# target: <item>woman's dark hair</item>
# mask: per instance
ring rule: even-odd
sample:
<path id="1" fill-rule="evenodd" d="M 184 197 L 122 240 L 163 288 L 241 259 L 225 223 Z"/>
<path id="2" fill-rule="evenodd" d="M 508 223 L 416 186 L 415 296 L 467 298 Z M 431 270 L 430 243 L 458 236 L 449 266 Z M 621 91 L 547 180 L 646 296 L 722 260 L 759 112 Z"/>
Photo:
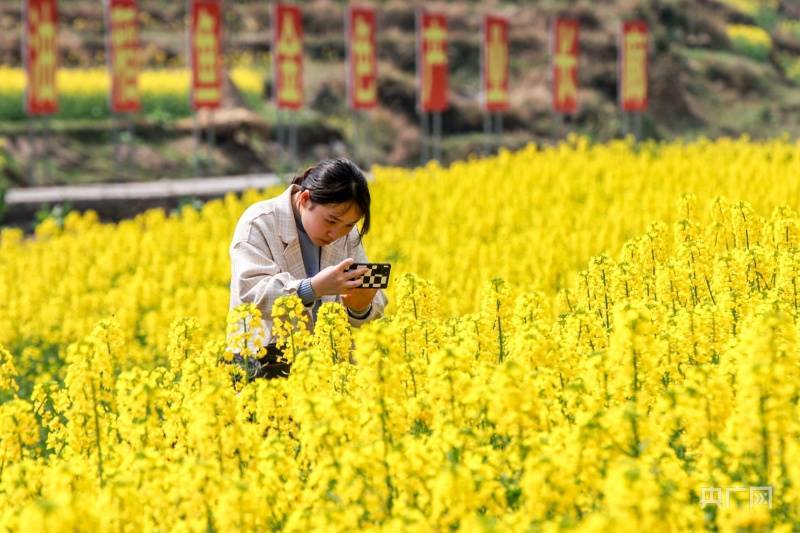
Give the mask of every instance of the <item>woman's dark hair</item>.
<path id="1" fill-rule="evenodd" d="M 294 178 L 292 184 L 300 186 L 301 190 L 309 190 L 311 201 L 317 204 L 329 204 L 355 202 L 362 214 L 364 219 L 359 236 L 366 235 L 370 227 L 370 195 L 366 178 L 357 165 L 348 159 L 344 158 L 322 160 L 316 165 L 307 169 L 303 174 Z"/>

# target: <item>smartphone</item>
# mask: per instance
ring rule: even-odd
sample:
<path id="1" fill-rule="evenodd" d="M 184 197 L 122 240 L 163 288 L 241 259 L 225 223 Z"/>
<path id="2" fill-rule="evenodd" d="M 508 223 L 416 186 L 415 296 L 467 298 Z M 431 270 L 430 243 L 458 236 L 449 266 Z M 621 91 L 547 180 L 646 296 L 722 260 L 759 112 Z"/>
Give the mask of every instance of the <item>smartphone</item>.
<path id="1" fill-rule="evenodd" d="M 365 266 L 369 269 L 362 279 L 362 284 L 358 288 L 373 288 L 384 289 L 388 287 L 391 268 L 391 264 L 387 263 L 354 263 L 345 269 L 345 272 L 355 270 Z"/>

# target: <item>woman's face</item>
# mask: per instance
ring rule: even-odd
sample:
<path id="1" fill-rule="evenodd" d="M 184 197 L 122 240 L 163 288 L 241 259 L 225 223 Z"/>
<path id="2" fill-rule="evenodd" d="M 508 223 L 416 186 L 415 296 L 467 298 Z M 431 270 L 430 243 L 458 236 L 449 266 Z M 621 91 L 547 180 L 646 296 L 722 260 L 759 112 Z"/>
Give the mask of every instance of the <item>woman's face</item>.
<path id="1" fill-rule="evenodd" d="M 306 190 L 298 194 L 298 202 L 302 224 L 314 244 L 321 246 L 325 246 L 348 234 L 360 219 L 362 215 L 356 204 L 352 202 L 337 204 L 314 204 L 310 198 L 310 192 Z"/>

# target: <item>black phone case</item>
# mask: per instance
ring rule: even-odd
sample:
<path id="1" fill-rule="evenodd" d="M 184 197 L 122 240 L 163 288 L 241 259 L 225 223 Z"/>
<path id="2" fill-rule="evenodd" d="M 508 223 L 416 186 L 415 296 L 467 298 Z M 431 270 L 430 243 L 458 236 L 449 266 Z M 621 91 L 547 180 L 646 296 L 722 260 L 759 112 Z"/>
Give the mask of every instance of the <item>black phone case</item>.
<path id="1" fill-rule="evenodd" d="M 353 263 L 344 271 L 351 271 L 363 266 L 369 267 L 369 271 L 362 277 L 362 283 L 358 288 L 373 288 L 384 289 L 388 287 L 388 285 L 391 269 L 391 264 L 387 263 Z"/>

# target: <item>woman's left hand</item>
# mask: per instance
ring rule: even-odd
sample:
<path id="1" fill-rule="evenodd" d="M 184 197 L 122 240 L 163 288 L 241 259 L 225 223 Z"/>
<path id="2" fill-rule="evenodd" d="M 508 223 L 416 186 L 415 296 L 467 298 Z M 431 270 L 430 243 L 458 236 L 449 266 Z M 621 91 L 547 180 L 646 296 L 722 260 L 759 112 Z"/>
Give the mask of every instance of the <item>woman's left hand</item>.
<path id="1" fill-rule="evenodd" d="M 344 305 L 355 312 L 362 312 L 367 309 L 376 294 L 378 289 L 370 288 L 360 288 L 356 289 L 352 289 L 346 293 L 342 294 L 342 300 Z"/>

